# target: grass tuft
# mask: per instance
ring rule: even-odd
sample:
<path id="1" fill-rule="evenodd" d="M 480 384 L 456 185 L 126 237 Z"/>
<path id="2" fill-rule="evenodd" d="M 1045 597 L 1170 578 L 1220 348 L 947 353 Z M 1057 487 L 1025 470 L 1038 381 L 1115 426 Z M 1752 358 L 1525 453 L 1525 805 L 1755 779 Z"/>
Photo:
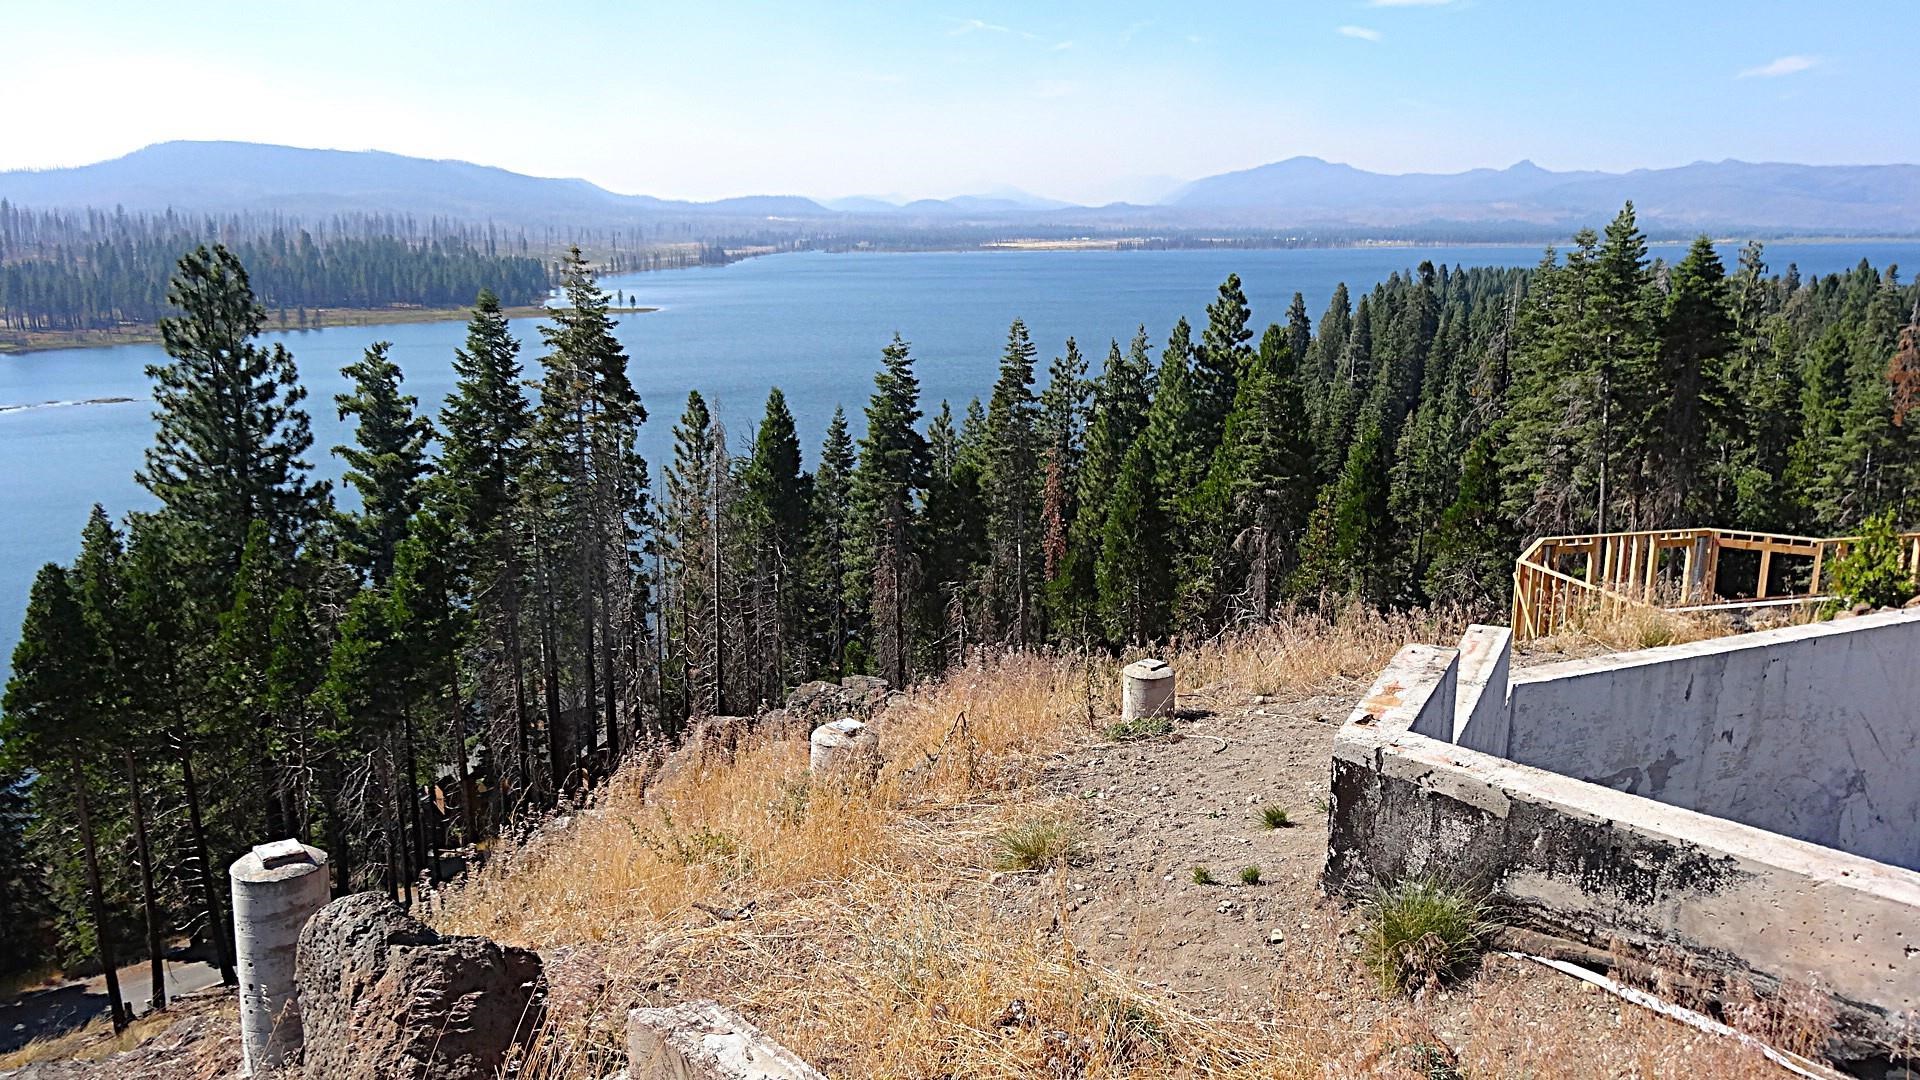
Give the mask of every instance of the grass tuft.
<path id="1" fill-rule="evenodd" d="M 1191 878 L 1194 884 L 1204 886 L 1218 884 L 1217 880 L 1213 876 L 1209 868 L 1202 866 L 1194 866 L 1191 872 Z"/>
<path id="2" fill-rule="evenodd" d="M 1260 884 L 1262 871 L 1258 865 L 1248 865 L 1239 870 L 1238 875 L 1240 882 L 1244 885 L 1250 886 Z"/>
<path id="3" fill-rule="evenodd" d="M 1116 722 L 1107 728 L 1105 734 L 1110 741 L 1119 742 L 1141 741 L 1166 736 L 1174 731 L 1174 721 L 1165 713 L 1154 713 L 1125 721 Z"/>
<path id="4" fill-rule="evenodd" d="M 1290 819 L 1288 808 L 1275 804 L 1269 804 L 1261 808 L 1259 812 L 1259 820 L 1266 829 L 1272 830 L 1290 827 L 1294 824 Z"/>
<path id="5" fill-rule="evenodd" d="M 1466 974 L 1476 963 L 1494 927 L 1487 902 L 1469 890 L 1449 886 L 1432 877 L 1404 881 L 1379 892 L 1366 903 L 1362 958 L 1384 995 L 1416 992 Z"/>
<path id="6" fill-rule="evenodd" d="M 1072 823 L 1059 816 L 1042 814 L 1008 826 L 996 834 L 993 839 L 995 850 L 994 867 L 1003 871 L 1043 869 L 1070 862 L 1077 849 L 1078 841 Z"/>

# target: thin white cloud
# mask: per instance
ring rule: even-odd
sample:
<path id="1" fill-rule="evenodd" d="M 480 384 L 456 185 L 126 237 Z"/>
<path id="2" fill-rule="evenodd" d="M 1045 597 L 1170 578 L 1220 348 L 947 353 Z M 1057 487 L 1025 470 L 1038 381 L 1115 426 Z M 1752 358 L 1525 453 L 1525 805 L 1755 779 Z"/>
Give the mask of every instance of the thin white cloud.
<path id="1" fill-rule="evenodd" d="M 1075 44 L 1073 40 L 1064 40 L 1057 43 L 1051 47 L 1051 51 L 1059 52 L 1069 50 L 1073 48 Z"/>
<path id="2" fill-rule="evenodd" d="M 955 25 L 948 30 L 948 36 L 960 36 L 977 32 L 984 32 L 1017 36 L 1034 40 L 1038 35 L 999 24 L 992 23 L 976 18 L 961 19 L 952 17 L 946 17 Z"/>
<path id="3" fill-rule="evenodd" d="M 1775 78 L 1800 73 L 1812 68 L 1819 62 L 1817 58 L 1803 55 L 1786 55 L 1778 58 L 1765 65 L 1746 69 L 1738 73 L 1738 78 Z"/>
<path id="4" fill-rule="evenodd" d="M 1375 29 L 1354 25 L 1343 25 L 1337 28 L 1337 32 L 1344 36 L 1371 42 L 1378 42 L 1382 40 L 1382 33 Z"/>

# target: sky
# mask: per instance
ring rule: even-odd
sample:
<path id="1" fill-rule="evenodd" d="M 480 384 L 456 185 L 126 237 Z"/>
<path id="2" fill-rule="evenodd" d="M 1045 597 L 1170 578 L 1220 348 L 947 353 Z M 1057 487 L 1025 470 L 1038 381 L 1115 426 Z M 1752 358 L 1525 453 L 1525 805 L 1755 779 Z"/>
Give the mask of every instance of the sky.
<path id="1" fill-rule="evenodd" d="M 1877 164 L 1920 157 L 1920 111 L 1911 107 L 1909 44 L 1920 31 L 1920 5 L 1910 0 L 1711 0 L 1376 0 L 1062 4 L 889 0 L 819 3 L 418 0 L 229 3 L 206 0 L 0 0 L 0 100 L 11 103 L 0 137 L 0 169 L 81 165 L 170 139 L 229 139 L 461 159 L 543 176 L 579 176 L 619 192 L 701 200 L 747 194 L 936 197 L 1014 189 L 1077 202 L 1152 201 L 1180 181 L 1305 154 L 1385 172 L 1452 171 L 1531 160 L 1545 168 L 1618 170 L 1724 159 Z"/>

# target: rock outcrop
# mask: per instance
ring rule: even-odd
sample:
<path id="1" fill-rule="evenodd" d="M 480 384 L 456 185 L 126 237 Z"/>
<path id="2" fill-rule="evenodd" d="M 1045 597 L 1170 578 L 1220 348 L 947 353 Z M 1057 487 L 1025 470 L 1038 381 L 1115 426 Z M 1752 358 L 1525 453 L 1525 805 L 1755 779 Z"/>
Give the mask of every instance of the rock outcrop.
<path id="1" fill-rule="evenodd" d="M 399 1080 L 489 1080 L 497 1075 L 513 1047 L 538 1028 L 545 987 L 540 956 L 526 949 L 503 947 L 484 937 L 442 936 L 381 894 L 361 893 L 333 901 L 310 920 L 301 936 L 297 969 L 305 1028 L 304 1071 L 308 1078 L 378 1077 Z"/>

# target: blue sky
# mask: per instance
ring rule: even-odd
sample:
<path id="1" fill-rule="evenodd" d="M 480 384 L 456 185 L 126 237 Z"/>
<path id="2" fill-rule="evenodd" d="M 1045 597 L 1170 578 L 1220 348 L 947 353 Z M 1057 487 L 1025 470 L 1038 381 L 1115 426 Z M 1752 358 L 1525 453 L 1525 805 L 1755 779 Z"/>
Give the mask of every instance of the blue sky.
<path id="1" fill-rule="evenodd" d="M 724 4 L 556 0 L 524 4 L 422 0 L 314 3 L 0 0 L 0 99 L 12 103 L 0 139 L 0 169 L 81 164 L 172 138 L 228 138 L 466 159 L 541 175 L 581 176 L 618 191 L 700 199 L 750 193 L 952 195 L 1009 186 L 1078 202 L 1152 198 L 1172 182 L 1306 153 L 1381 171 L 1452 171 L 1528 158 L 1551 169 L 1656 167 L 1724 157 L 1828 163 L 1914 160 L 1920 130 L 1905 47 L 1920 33 L 1920 5 L 1907 0 L 1842 3 L 1509 0 L 1042 4 L 888 2 Z"/>

